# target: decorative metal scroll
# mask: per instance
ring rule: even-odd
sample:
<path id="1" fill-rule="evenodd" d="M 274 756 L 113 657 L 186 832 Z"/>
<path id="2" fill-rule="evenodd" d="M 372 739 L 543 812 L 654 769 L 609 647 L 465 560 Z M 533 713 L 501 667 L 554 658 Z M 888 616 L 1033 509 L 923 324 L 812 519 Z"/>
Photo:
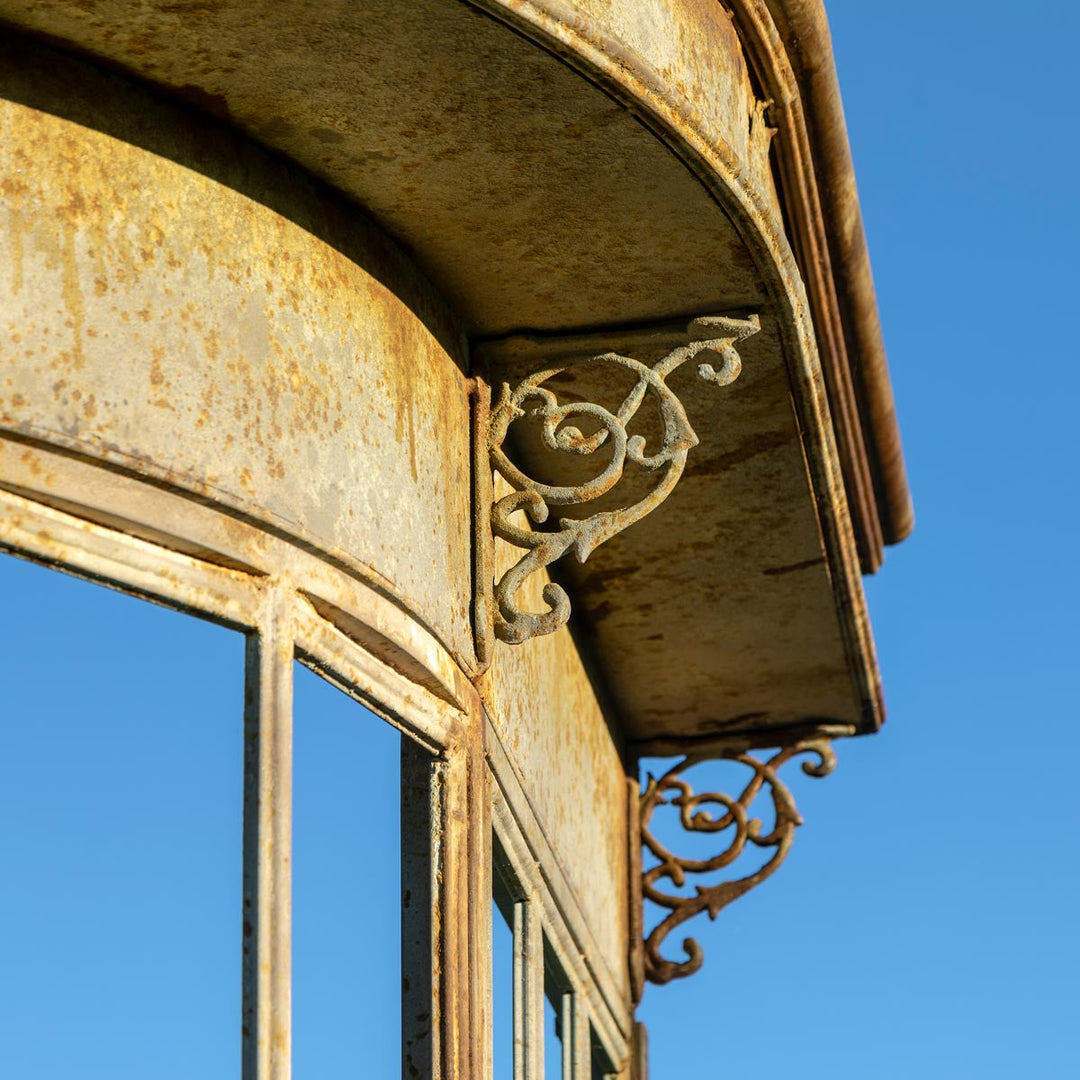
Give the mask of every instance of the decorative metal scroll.
<path id="1" fill-rule="evenodd" d="M 746 765 L 753 773 L 738 797 L 716 792 L 696 794 L 681 774 L 708 757 L 687 757 L 658 779 L 650 776 L 639 806 L 642 843 L 660 862 L 643 872 L 642 895 L 670 912 L 646 937 L 644 945 L 645 976 L 657 985 L 695 973 L 703 963 L 703 951 L 694 938 L 683 939 L 686 961 L 672 961 L 659 954 L 666 938 L 679 926 L 705 911 L 714 920 L 721 910 L 772 875 L 790 852 L 796 827 L 803 823 L 790 791 L 776 773 L 788 760 L 806 753 L 817 759 L 801 763 L 805 774 L 820 778 L 832 772 L 837 760 L 828 738 L 815 738 L 799 742 L 762 761 L 745 752 L 731 751 L 707 756 Z M 691 833 L 708 834 L 731 832 L 725 849 L 708 859 L 694 859 L 678 857 L 656 838 L 649 828 L 656 807 L 667 805 L 678 807 L 682 827 Z M 686 885 L 688 875 L 712 874 L 733 865 L 750 843 L 755 848 L 772 849 L 772 856 L 755 872 L 735 880 L 696 886 L 693 896 L 666 892 L 657 887 L 665 879 L 678 889 Z M 775 813 L 772 828 L 764 834 L 761 820 L 749 816 L 750 806 L 766 787 Z M 718 817 L 708 807 L 720 807 Z"/>
<path id="2" fill-rule="evenodd" d="M 719 358 L 719 366 L 701 361 L 696 371 L 703 381 L 726 387 L 738 377 L 742 364 L 734 344 L 758 332 L 760 325 L 757 315 L 744 319 L 717 315 L 695 319 L 688 325 L 688 344 L 676 348 L 650 367 L 630 357 L 610 352 L 549 367 L 528 377 L 512 389 L 505 383 L 490 417 L 487 446 L 491 466 L 515 490 L 494 502 L 490 513 L 493 534 L 526 552 L 495 585 L 495 635 L 505 642 L 518 644 L 532 637 L 553 632 L 567 623 L 571 606 L 565 590 L 555 583 L 546 583 L 542 595 L 548 610 L 540 614 L 521 609 L 517 597 L 527 578 L 571 551 L 582 564 L 595 548 L 653 510 L 669 495 L 683 473 L 688 451 L 699 443 L 681 403 L 665 381 L 680 366 L 707 353 Z M 504 448 L 510 426 L 525 415 L 540 420 L 542 445 L 551 452 L 589 456 L 607 446 L 608 462 L 592 479 L 574 486 L 545 484 L 528 476 L 511 461 Z M 592 369 L 608 367 L 631 373 L 637 380 L 616 413 L 590 401 L 560 404 L 555 393 L 543 383 L 569 369 Z M 602 510 L 585 518 L 560 518 L 557 530 L 535 530 L 511 520 L 517 511 L 523 511 L 535 526 L 545 524 L 553 507 L 582 505 L 601 498 L 619 484 L 627 461 L 660 477 L 646 496 L 624 508 Z M 647 452 L 644 438 L 626 430 L 647 396 L 654 397 L 662 424 L 662 440 L 654 452 Z M 573 420 L 595 430 L 585 435 Z"/>

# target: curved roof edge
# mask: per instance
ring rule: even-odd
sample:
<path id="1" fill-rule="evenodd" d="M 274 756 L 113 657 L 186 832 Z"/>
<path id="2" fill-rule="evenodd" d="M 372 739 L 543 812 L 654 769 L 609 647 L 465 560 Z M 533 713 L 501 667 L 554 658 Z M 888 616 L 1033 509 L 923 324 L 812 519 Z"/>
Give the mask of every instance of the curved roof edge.
<path id="1" fill-rule="evenodd" d="M 855 362 L 850 364 L 864 437 L 874 479 L 874 487 L 884 543 L 898 543 L 911 533 L 915 519 L 904 463 L 869 256 L 865 238 L 852 158 L 824 3 L 820 0 L 765 0 L 803 98 L 805 130 L 811 153 L 847 347 Z"/>

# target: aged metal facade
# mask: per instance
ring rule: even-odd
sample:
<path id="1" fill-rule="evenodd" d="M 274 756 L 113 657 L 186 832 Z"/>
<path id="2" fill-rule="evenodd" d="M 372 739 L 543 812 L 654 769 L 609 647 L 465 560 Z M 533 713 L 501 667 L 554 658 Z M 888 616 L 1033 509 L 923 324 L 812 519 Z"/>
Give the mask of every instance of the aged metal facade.
<path id="1" fill-rule="evenodd" d="M 801 821 L 779 767 L 806 749 L 821 776 L 833 766 L 832 738 L 875 732 L 885 716 L 861 582 L 912 521 L 824 13 L 818 0 L 368 0 L 362 3 L 0 0 L 0 316 L 0 547 L 240 629 L 248 635 L 245 786 L 244 1076 L 264 1080 L 290 1076 L 291 666 L 296 657 L 403 731 L 404 994 L 402 1044 L 405 1075 L 487 1079 L 491 1068 L 490 897 L 498 897 L 515 932 L 515 1078 L 543 1076 L 542 997 L 558 985 L 566 1078 L 645 1077 L 634 1012 L 645 986 L 696 970 L 701 947 L 675 962 L 660 955 L 664 937 L 698 912 L 713 916 L 776 869 Z M 750 768 L 742 794 L 694 794 L 682 771 L 713 756 Z M 717 835 L 712 859 L 681 858 L 650 827 L 667 801 L 689 831 Z M 641 790 L 637 762 L 648 755 L 682 762 Z M 685 875 L 730 867 L 735 880 L 686 894 Z M 749 846 L 772 852 L 762 869 L 740 876 L 735 860 Z M 750 804 L 764 790 L 774 815 L 759 825 Z M 668 911 L 652 929 L 643 896 Z"/>

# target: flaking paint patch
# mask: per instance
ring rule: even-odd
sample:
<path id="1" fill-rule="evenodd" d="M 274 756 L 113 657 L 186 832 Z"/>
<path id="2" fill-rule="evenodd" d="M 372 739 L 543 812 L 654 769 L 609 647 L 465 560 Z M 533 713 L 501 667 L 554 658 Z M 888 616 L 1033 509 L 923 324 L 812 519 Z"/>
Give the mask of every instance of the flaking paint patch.
<path id="1" fill-rule="evenodd" d="M 3 218 L 22 215 L 21 250 L 13 251 L 15 229 L 0 239 L 9 273 L 0 299 L 0 325 L 11 328 L 0 352 L 0 414 L 4 425 L 159 478 L 260 516 L 363 562 L 393 585 L 459 655 L 469 655 L 468 480 L 468 401 L 460 370 L 416 316 L 357 263 L 277 213 L 188 168 L 53 116 L 0 101 L 0 131 L 25 189 L 0 200 Z"/>
<path id="2" fill-rule="evenodd" d="M 11 238 L 12 257 L 11 262 L 12 286 L 12 295 L 17 296 L 23 289 L 24 235 L 26 228 L 25 220 L 21 208 L 12 202 L 8 215 L 8 231 Z"/>

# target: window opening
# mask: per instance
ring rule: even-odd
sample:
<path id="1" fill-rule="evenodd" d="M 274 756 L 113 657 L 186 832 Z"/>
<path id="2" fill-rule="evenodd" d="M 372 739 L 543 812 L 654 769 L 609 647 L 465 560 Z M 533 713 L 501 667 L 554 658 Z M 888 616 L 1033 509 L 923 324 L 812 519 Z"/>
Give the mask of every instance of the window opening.
<path id="1" fill-rule="evenodd" d="M 298 1080 L 322 1077 L 391 1077 L 401 1075 L 401 737 L 398 731 L 319 676 L 296 663 L 294 667 L 293 778 L 293 993 L 293 1076 Z"/>
<path id="2" fill-rule="evenodd" d="M 242 881 L 243 637 L 220 626 L 0 553 L 0 589 L 5 617 L 0 622 L 0 856 L 5 870 L 0 905 L 0 1013 L 3 1017 L 5 1075 L 112 1080 L 234 1079 L 240 1073 L 240 922 Z"/>
<path id="3" fill-rule="evenodd" d="M 501 850 L 495 840 L 495 866 L 493 871 L 492 928 L 492 1051 L 494 1080 L 515 1080 L 514 1044 L 515 1034 L 514 1001 L 517 991 L 514 978 L 514 902 L 504 876 L 505 857 L 501 857 Z"/>
<path id="4" fill-rule="evenodd" d="M 553 1003 L 550 997 L 545 994 L 544 1009 L 544 1080 L 563 1080 L 563 1057 L 560 1010 L 561 1000 L 557 1004 Z"/>
<path id="5" fill-rule="evenodd" d="M 544 907 L 544 894 L 531 889 L 517 878 L 516 871 L 497 838 L 493 837 L 492 971 L 493 1075 L 498 1080 L 592 1080 L 589 1021 L 581 990 L 569 975 L 549 934 L 553 930 Z"/>
<path id="6" fill-rule="evenodd" d="M 514 1034 L 513 995 L 513 935 L 511 927 L 498 902 L 493 900 L 492 907 L 492 1021 L 493 1045 L 493 1075 L 496 1080 L 514 1080 L 513 1046 Z"/>
<path id="7" fill-rule="evenodd" d="M 572 1045 L 573 1006 L 574 1000 L 569 981 L 564 974 L 546 937 L 544 947 L 544 995 L 545 999 L 544 1040 L 544 1080 L 574 1080 Z"/>
<path id="8" fill-rule="evenodd" d="M 605 1049 L 595 1030 L 590 1027 L 591 1065 L 591 1075 L 590 1080 L 617 1080 L 617 1071 Z"/>

